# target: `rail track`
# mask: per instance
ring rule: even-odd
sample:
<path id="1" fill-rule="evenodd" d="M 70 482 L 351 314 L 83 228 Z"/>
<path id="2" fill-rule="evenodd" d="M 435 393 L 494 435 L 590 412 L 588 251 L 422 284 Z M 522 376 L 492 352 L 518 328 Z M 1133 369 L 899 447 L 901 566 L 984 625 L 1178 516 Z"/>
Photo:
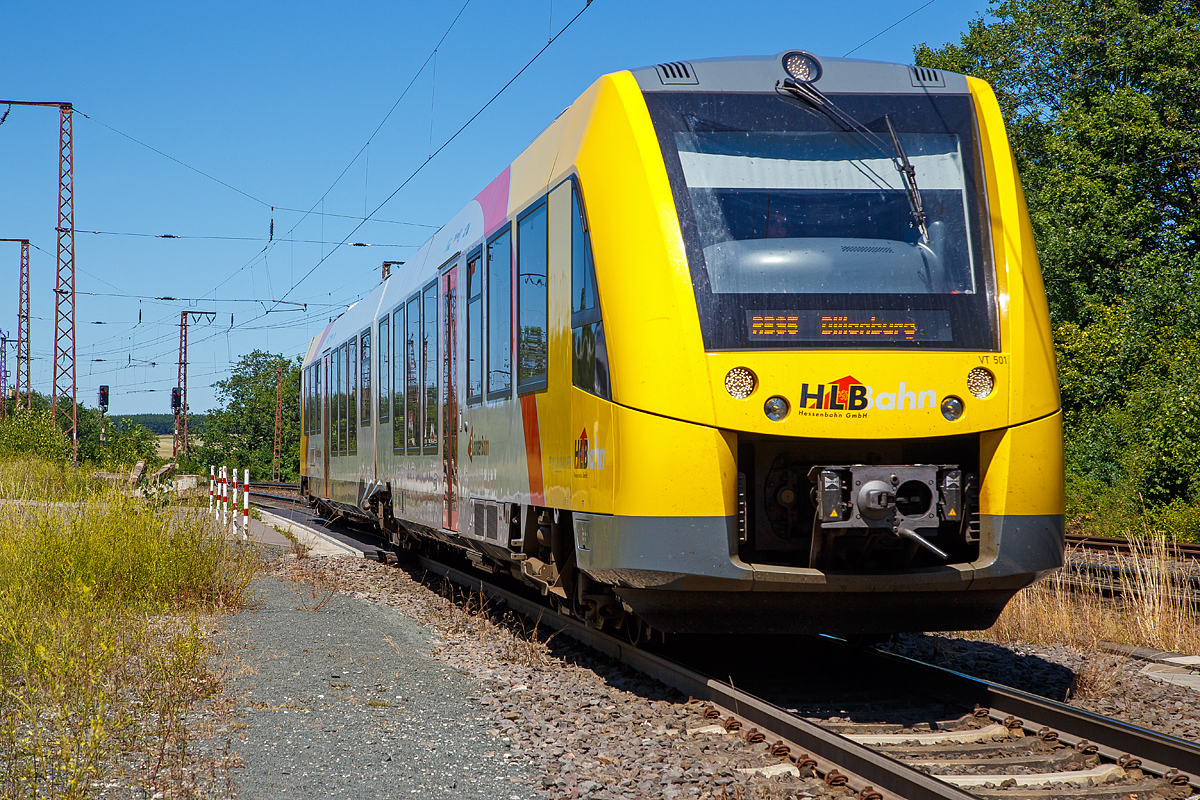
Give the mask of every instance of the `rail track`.
<path id="1" fill-rule="evenodd" d="M 1133 546 L 1128 539 L 1116 537 L 1103 537 L 1066 534 L 1066 544 L 1086 550 L 1127 554 L 1133 554 Z M 1173 543 L 1168 547 L 1168 552 L 1181 560 L 1200 560 L 1200 544 L 1184 543 Z"/>
<path id="2" fill-rule="evenodd" d="M 496 585 L 477 574 L 418 555 L 420 566 L 502 603 L 708 705 L 711 724 L 694 733 L 715 736 L 737 735 L 761 742 L 777 762 L 767 770 L 823 779 L 832 786 L 845 786 L 862 800 L 1000 798 L 1159 798 L 1177 800 L 1200 795 L 1200 746 L 1008 687 L 879 650 L 855 647 L 831 637 L 788 637 L 768 643 L 727 639 L 714 649 L 711 640 L 683 641 L 656 653 L 548 608 L 525 593 Z M 297 495 L 277 496 L 273 492 L 298 488 L 294 484 L 251 483 L 251 496 L 302 502 Z"/>
<path id="3" fill-rule="evenodd" d="M 252 502 L 257 498 L 268 498 L 275 501 L 296 504 L 304 504 L 305 502 L 299 495 L 299 484 L 279 482 L 252 482 L 248 485 Z M 284 492 L 291 492 L 291 494 L 281 494 Z"/>
<path id="4" fill-rule="evenodd" d="M 650 652 L 458 568 L 421 556 L 419 565 L 554 628 L 712 707 L 710 726 L 694 733 L 717 736 L 738 735 L 762 742 L 778 762 L 770 771 L 821 777 L 832 786 L 847 786 L 861 798 L 1079 798 L 1186 798 L 1200 790 L 1200 746 L 1007 687 L 878 650 L 854 647 L 830 637 L 787 637 L 773 642 L 724 640 L 714 649 L 712 640 L 684 641 L 660 652 Z"/>

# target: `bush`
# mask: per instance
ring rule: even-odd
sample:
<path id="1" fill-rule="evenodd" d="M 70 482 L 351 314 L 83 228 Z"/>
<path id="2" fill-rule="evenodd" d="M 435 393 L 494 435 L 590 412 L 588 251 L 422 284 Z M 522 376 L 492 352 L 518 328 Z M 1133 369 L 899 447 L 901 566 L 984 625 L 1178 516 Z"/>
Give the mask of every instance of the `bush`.
<path id="1" fill-rule="evenodd" d="M 145 503 L 129 495 L 126 489 L 102 485 L 82 470 L 58 461 L 27 457 L 0 462 L 0 497 L 30 501 L 13 505 L 0 519 L 0 688 L 0 797 L 85 797 L 95 793 L 98 780 L 123 772 L 122 782 L 157 796 L 190 794 L 174 784 L 187 751 L 186 713 L 215 686 L 206 668 L 206 648 L 196 620 L 197 614 L 236 608 L 243 604 L 254 564 L 252 551 L 223 536 L 204 510 Z"/>
<path id="2" fill-rule="evenodd" d="M 52 418 L 50 411 L 46 410 L 18 410 L 0 421 L 0 459 L 29 455 L 53 461 L 63 461 L 71 455 L 70 443 L 63 435 Z"/>

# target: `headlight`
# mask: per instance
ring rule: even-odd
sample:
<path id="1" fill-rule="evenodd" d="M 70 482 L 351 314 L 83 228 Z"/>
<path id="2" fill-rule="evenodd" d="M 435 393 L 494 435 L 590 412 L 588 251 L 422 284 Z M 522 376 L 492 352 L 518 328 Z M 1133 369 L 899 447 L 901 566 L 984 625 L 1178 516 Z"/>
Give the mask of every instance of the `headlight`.
<path id="1" fill-rule="evenodd" d="M 798 82 L 809 83 L 817 80 L 821 77 L 822 71 L 820 64 L 812 55 L 802 52 L 790 52 L 783 57 L 783 65 L 786 73 Z"/>
<path id="2" fill-rule="evenodd" d="M 768 399 L 764 405 L 764 411 L 769 419 L 776 422 L 781 421 L 788 415 L 790 408 L 788 401 L 784 398 L 780 396 L 773 396 Z"/>
<path id="3" fill-rule="evenodd" d="M 756 379 L 754 373 L 747 368 L 735 367 L 728 372 L 725 378 L 725 387 L 730 395 L 736 399 L 745 399 L 751 395 L 756 387 Z"/>
<path id="4" fill-rule="evenodd" d="M 953 396 L 949 396 L 944 398 L 941 404 L 940 409 L 944 417 L 949 421 L 954 421 L 960 418 L 964 412 L 964 406 L 963 402 L 960 398 Z"/>
<path id="5" fill-rule="evenodd" d="M 995 386 L 995 376 L 988 370 L 982 367 L 975 367 L 968 372 L 967 379 L 967 388 L 974 397 L 981 399 L 988 397 L 992 392 Z"/>

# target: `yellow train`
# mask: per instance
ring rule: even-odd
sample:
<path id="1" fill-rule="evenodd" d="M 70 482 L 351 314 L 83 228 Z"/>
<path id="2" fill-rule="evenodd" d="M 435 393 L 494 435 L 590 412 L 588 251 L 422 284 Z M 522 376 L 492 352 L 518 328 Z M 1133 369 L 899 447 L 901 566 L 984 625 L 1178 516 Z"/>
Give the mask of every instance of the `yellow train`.
<path id="1" fill-rule="evenodd" d="M 984 81 L 936 70 L 788 52 L 773 56 L 669 63 L 602 76 L 406 264 L 312 340 L 303 364 L 302 492 L 324 512 L 370 520 L 397 544 L 454 546 L 482 569 L 510 573 L 591 622 L 624 628 L 635 640 L 651 629 L 674 632 L 879 632 L 987 628 L 1015 592 L 1062 564 L 1064 496 L 1060 404 L 1047 308 L 1030 224 L 996 99 Z"/>

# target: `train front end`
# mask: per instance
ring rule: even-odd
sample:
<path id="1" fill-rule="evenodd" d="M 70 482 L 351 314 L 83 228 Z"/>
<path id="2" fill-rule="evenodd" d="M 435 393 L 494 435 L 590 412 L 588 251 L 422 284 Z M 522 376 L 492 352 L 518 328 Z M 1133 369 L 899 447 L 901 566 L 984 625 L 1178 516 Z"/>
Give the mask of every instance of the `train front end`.
<path id="1" fill-rule="evenodd" d="M 575 511 L 578 565 L 651 625 L 668 631 L 878 632 L 988 628 L 1014 593 L 1062 564 L 1064 498 L 1060 407 L 1047 307 L 1027 211 L 995 97 L 983 81 L 923 68 L 816 57 L 796 50 L 775 57 L 666 64 L 609 77 L 606 90 L 626 120 L 605 133 L 603 96 L 597 102 L 595 141 L 580 148 L 578 166 L 588 205 L 613 391 L 611 515 Z M 623 169 L 610 168 L 621 147 Z"/>

